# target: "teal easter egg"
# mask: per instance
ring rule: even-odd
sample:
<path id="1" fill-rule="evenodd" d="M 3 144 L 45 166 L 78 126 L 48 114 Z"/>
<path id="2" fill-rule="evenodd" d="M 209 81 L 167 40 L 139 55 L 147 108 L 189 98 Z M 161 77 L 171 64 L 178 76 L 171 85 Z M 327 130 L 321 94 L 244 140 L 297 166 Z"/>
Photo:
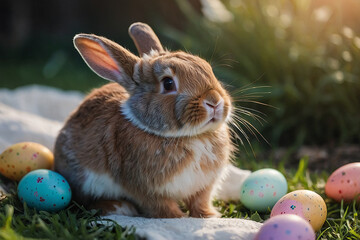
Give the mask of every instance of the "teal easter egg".
<path id="1" fill-rule="evenodd" d="M 68 183 L 63 176 L 53 171 L 45 169 L 40 169 L 31 172 L 24 176 L 20 182 L 17 190 L 18 196 L 22 202 L 26 202 L 29 207 L 35 208 L 38 210 L 43 210 L 47 211 L 52 212 L 58 211 L 65 208 L 70 202 L 72 194 L 70 187 Z"/>
<path id="2" fill-rule="evenodd" d="M 244 182 L 241 189 L 240 195 L 240 199 L 243 204 L 248 208 L 255 211 L 264 212 L 269 208 L 271 209 L 279 199 L 287 193 L 288 186 L 285 177 L 278 171 L 274 169 L 266 168 L 253 172 Z"/>

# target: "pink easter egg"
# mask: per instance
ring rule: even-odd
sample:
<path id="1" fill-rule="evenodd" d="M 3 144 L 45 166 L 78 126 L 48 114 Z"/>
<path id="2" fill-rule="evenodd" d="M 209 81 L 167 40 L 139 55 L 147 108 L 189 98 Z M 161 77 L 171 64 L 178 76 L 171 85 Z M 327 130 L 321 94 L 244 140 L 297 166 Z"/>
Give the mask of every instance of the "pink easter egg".
<path id="1" fill-rule="evenodd" d="M 357 201 L 360 201 L 360 162 L 354 162 L 356 163 L 351 163 L 343 166 L 334 171 L 329 177 L 325 186 L 325 192 L 328 197 L 333 199 L 339 202 L 343 200 L 346 202 L 350 202 L 356 198 L 357 198 Z"/>

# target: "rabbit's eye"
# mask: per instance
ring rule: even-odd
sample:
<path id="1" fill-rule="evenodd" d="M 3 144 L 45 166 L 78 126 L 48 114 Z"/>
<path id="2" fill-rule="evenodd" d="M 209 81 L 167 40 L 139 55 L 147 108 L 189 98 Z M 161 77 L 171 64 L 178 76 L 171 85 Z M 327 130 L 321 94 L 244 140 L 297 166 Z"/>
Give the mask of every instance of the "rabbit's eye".
<path id="1" fill-rule="evenodd" d="M 175 82 L 171 77 L 165 77 L 165 79 L 164 77 L 162 81 L 163 83 L 164 91 L 167 92 L 169 92 L 176 91 L 176 87 Z"/>

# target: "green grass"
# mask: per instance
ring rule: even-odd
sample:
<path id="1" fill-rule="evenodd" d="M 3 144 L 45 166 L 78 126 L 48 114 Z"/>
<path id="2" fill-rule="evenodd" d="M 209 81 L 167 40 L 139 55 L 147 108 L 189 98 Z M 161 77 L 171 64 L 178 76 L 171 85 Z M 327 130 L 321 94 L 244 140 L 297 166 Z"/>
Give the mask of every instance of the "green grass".
<path id="1" fill-rule="evenodd" d="M 0 230 L 0 239 L 8 240 L 17 239 L 126 239 L 130 240 L 139 239 L 135 234 L 135 228 L 123 228 L 114 222 L 109 221 L 110 225 L 95 223 L 100 219 L 96 211 L 88 211 L 74 202 L 67 208 L 56 213 L 51 213 L 44 211 L 38 211 L 28 208 L 25 204 L 21 204 L 15 193 L 0 201 L 0 224 L 2 227 Z"/>
<path id="2" fill-rule="evenodd" d="M 360 210 L 360 203 L 353 202 L 349 204 L 338 203 L 326 197 L 324 187 L 329 174 L 326 172 L 314 172 L 310 173 L 307 169 L 307 159 L 303 158 L 300 162 L 297 170 L 286 170 L 281 167 L 279 169 L 286 177 L 288 184 L 288 192 L 303 189 L 311 190 L 319 194 L 325 201 L 328 212 L 326 221 L 321 229 L 317 234 L 317 239 L 329 240 L 342 239 L 360 239 L 360 223 L 358 217 L 358 213 Z M 267 213 L 259 213 L 255 211 L 248 210 L 244 205 L 239 202 L 233 202 L 215 201 L 215 206 L 217 206 L 224 217 L 231 218 L 248 218 L 255 221 L 263 222 L 269 218 L 271 212 L 270 208 Z M 253 166 L 253 164 L 248 163 L 247 166 Z M 252 169 L 255 170 L 262 168 L 262 167 Z"/>
<path id="3" fill-rule="evenodd" d="M 74 202 L 67 208 L 57 213 L 52 213 L 31 209 L 21 203 L 17 197 L 14 186 L 13 194 L 5 198 L 0 201 L 0 239 L 29 239 L 33 238 L 40 239 L 138 239 L 135 228 L 124 228 L 113 222 L 111 226 L 106 226 L 102 224 L 94 224 L 94 222 L 100 219 L 96 211 L 88 211 Z M 360 235 L 360 223 L 358 217 L 358 213 L 360 210 L 360 204 L 355 202 L 350 204 L 338 203 L 326 197 L 324 191 L 324 185 L 329 174 L 325 172 L 317 173 L 310 173 L 307 169 L 307 161 L 305 157 L 300 162 L 297 170 L 286 170 L 280 166 L 279 170 L 283 172 L 287 179 L 290 192 L 299 189 L 308 189 L 316 192 L 324 198 L 328 209 L 328 215 L 326 221 L 321 230 L 317 233 L 318 239 L 330 240 L 334 239 L 359 239 Z M 270 210 L 265 213 L 258 213 L 247 209 L 239 202 L 226 202 L 215 199 L 214 204 L 222 214 L 222 217 L 231 218 L 245 218 L 260 222 L 263 222 L 270 217 Z M 276 167 L 270 164 L 263 163 L 259 166 L 265 166 Z"/>

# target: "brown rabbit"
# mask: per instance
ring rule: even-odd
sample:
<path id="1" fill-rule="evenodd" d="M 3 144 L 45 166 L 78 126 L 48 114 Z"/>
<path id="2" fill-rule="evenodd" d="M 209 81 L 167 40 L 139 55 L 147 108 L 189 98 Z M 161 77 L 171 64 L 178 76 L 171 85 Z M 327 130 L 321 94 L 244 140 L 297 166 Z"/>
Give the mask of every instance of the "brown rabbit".
<path id="1" fill-rule="evenodd" d="M 211 66 L 204 60 L 196 56 L 183 52 L 169 52 L 164 50 L 159 40 L 148 25 L 141 23 L 135 23 L 128 29 L 142 57 L 138 57 L 119 45 L 103 37 L 89 34 L 79 34 L 74 37 L 74 45 L 90 68 L 101 77 L 115 82 L 94 90 L 70 117 L 57 138 L 55 148 L 55 169 L 69 181 L 74 194 L 74 199 L 88 207 L 101 209 L 103 214 L 141 215 L 146 217 L 167 218 L 186 216 L 178 206 L 178 201 L 184 201 L 191 217 L 212 217 L 220 215 L 211 204 L 211 194 L 215 184 L 221 176 L 233 150 L 228 124 L 232 114 L 231 98 L 214 75 Z"/>

